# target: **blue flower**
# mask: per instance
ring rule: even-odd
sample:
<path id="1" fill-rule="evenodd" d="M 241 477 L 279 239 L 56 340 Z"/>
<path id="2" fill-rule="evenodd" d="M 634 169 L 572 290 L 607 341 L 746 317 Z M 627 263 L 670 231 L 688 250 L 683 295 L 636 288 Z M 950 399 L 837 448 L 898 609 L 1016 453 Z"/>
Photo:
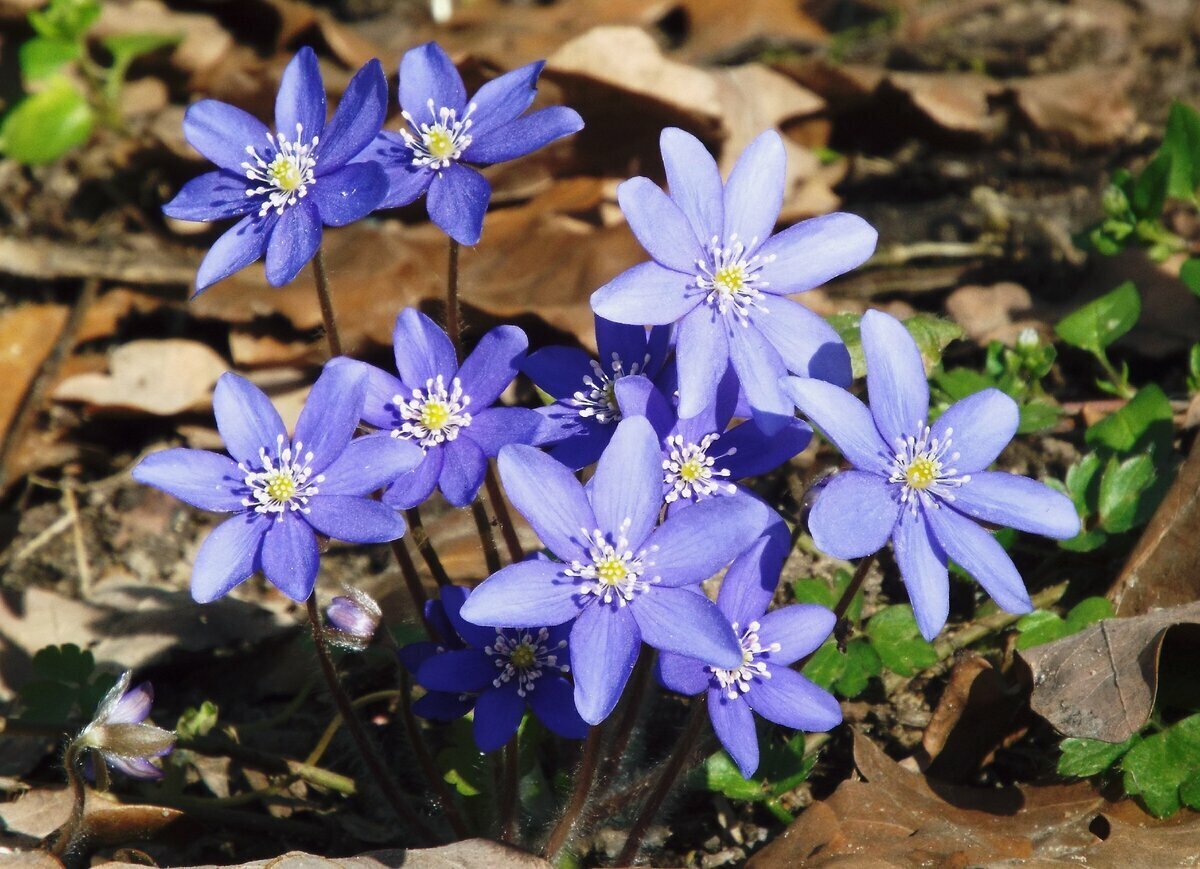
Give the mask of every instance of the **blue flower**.
<path id="1" fill-rule="evenodd" d="M 243 378 L 228 372 L 220 378 L 212 397 L 217 425 L 231 457 L 202 450 L 175 448 L 149 455 L 132 470 L 134 480 L 160 489 L 200 509 L 236 514 L 219 525 L 203 542 L 194 562 L 191 591 L 200 603 L 215 601 L 257 571 L 294 601 L 305 601 L 313 589 L 319 565 L 317 534 L 356 543 L 386 542 L 401 537 L 406 527 L 397 511 L 367 496 L 414 467 L 422 458 L 419 448 L 384 434 L 350 440 L 359 420 L 367 388 L 366 377 L 352 367 L 328 365 L 314 385 L 297 422 L 294 439 L 289 439 L 281 418 L 262 391 Z"/>
<path id="2" fill-rule="evenodd" d="M 545 62 L 532 63 L 487 82 L 469 102 L 462 79 L 444 50 L 432 41 L 406 52 L 399 68 L 399 100 L 406 125 L 397 132 L 383 131 L 365 156 L 380 163 L 388 175 L 389 189 L 380 207 L 402 206 L 426 194 L 430 219 L 456 241 L 469 246 L 478 243 L 492 187 L 480 173 L 466 164 L 487 165 L 518 158 L 583 128 L 582 118 L 572 109 L 556 105 L 525 115 L 536 94 L 536 82 Z"/>
<path id="3" fill-rule="evenodd" d="M 522 365 L 522 370 L 538 388 L 556 400 L 538 411 L 545 420 L 537 438 L 539 444 L 553 444 L 549 455 L 576 470 L 595 463 L 611 438 L 622 415 L 612 387 L 615 382 L 631 375 L 658 376 L 670 350 L 670 327 L 657 327 L 647 331 L 644 327 L 617 324 L 597 317 L 594 324 L 600 360 L 595 360 L 579 349 L 559 346 L 544 348 L 531 354 Z"/>
<path id="4" fill-rule="evenodd" d="M 592 311 L 612 321 L 639 325 L 677 323 L 676 348 L 680 392 L 679 415 L 686 419 L 698 415 L 713 403 L 718 382 L 731 363 L 753 409 L 755 422 L 770 435 L 783 428 L 794 414 L 778 380 L 788 372 L 846 385 L 850 382 L 849 356 L 837 333 L 821 318 L 785 295 L 812 289 L 864 262 L 874 250 L 878 233 L 859 217 L 838 212 L 802 222 L 772 237 L 783 199 L 786 155 L 781 137 L 774 130 L 763 133 L 746 148 L 723 187 L 715 161 L 696 138 L 678 129 L 664 129 L 660 143 L 671 195 L 646 178 L 633 178 L 618 187 L 619 202 L 635 236 L 654 260 L 627 270 L 591 295 Z"/>
<path id="5" fill-rule="evenodd" d="M 327 629 L 330 641 L 344 648 L 355 651 L 361 651 L 368 647 L 374 637 L 382 618 L 382 612 L 377 602 L 363 590 L 344 585 L 345 595 L 334 596 L 326 610 Z"/>
<path id="6" fill-rule="evenodd" d="M 189 181 L 163 209 L 170 218 L 204 222 L 239 216 L 240 220 L 219 238 L 202 261 L 196 280 L 197 293 L 265 256 L 267 282 L 276 287 L 290 282 L 319 249 L 323 225 L 341 226 L 362 218 L 378 206 L 387 190 L 387 180 L 380 166 L 356 159 L 378 134 L 386 114 L 387 88 L 381 64 L 374 59 L 355 74 L 331 120 L 326 125 L 326 97 L 315 53 L 307 46 L 298 52 L 284 72 L 275 104 L 276 133 L 243 110 L 209 98 L 191 105 L 184 118 L 184 133 L 189 143 L 219 168 Z"/>
<path id="7" fill-rule="evenodd" d="M 541 421 L 535 411 L 524 408 L 491 406 L 515 377 L 528 345 L 524 332 L 516 326 L 500 326 L 486 333 L 460 367 L 448 335 L 430 319 L 411 307 L 398 316 L 394 334 L 394 350 L 399 379 L 366 363 L 343 359 L 336 364 L 366 373 L 368 386 L 362 419 L 378 429 L 389 430 L 393 437 L 419 446 L 425 455 L 413 470 L 397 479 L 384 493 L 384 503 L 407 509 L 423 503 L 436 486 L 453 506 L 466 507 L 474 500 L 483 481 L 489 460 L 507 443 L 532 443 Z"/>
<path id="8" fill-rule="evenodd" d="M 833 631 L 836 620 L 832 611 L 816 605 L 794 605 L 767 612 L 788 548 L 775 546 L 765 537 L 733 563 L 723 580 L 716 604 L 738 637 L 744 655 L 740 666 L 721 670 L 676 653 L 662 653 L 656 669 L 660 682 L 672 690 L 691 695 L 707 691 L 707 706 L 715 734 L 748 780 L 754 774 L 760 760 L 754 713 L 770 721 L 799 731 L 827 731 L 842 721 L 841 708 L 834 697 L 788 666 L 818 648 Z"/>
<path id="9" fill-rule="evenodd" d="M 161 779 L 164 772 L 150 759 L 164 756 L 172 750 L 175 740 L 175 734 L 145 722 L 149 715 L 154 697 L 153 686 L 147 681 L 131 689 L 131 671 L 125 671 L 101 702 L 91 721 L 78 737 L 78 744 L 97 750 L 110 766 L 134 778 L 148 780 Z"/>
<path id="10" fill-rule="evenodd" d="M 535 448 L 514 445 L 503 448 L 498 461 L 506 493 L 559 562 L 533 560 L 509 565 L 474 589 L 462 610 L 462 617 L 473 624 L 519 628 L 561 625 L 575 619 L 569 635 L 576 707 L 585 721 L 596 725 L 612 711 L 634 666 L 643 640 L 653 648 L 689 654 L 717 667 L 736 667 L 742 656 L 735 634 L 712 602 L 686 589 L 711 577 L 751 545 L 764 530 L 769 510 L 751 499 L 728 499 L 699 504 L 656 525 L 662 502 L 662 460 L 658 438 L 645 418 L 630 418 L 620 422 L 586 489 L 568 468 Z"/>
<path id="11" fill-rule="evenodd" d="M 505 745 L 516 732 L 527 705 L 552 732 L 569 739 L 581 739 L 586 736 L 588 727 L 575 708 L 572 685 L 563 676 L 571 670 L 567 662 L 570 625 L 516 629 L 485 628 L 463 621 L 454 610 L 455 628 L 467 643 L 464 648 L 445 651 L 426 658 L 417 671 L 417 682 L 432 692 L 461 696 L 474 695 L 474 738 L 480 751 L 491 752 Z"/>
<path id="12" fill-rule="evenodd" d="M 456 586 L 445 586 L 440 589 L 440 598 L 426 601 L 424 608 L 425 618 L 436 636 L 432 640 L 409 643 L 399 650 L 399 658 L 404 667 L 415 677 L 424 662 L 449 650 L 463 650 L 467 647 L 456 627 L 465 624 L 458 615 L 469 590 Z M 476 699 L 474 694 L 457 691 L 439 691 L 429 690 L 413 703 L 413 713 L 421 717 L 438 721 L 452 721 L 466 715 L 473 707 Z"/>
<path id="13" fill-rule="evenodd" d="M 1021 577 L 1004 549 L 976 520 L 1063 539 L 1077 535 L 1081 524 L 1070 499 L 1041 483 L 1010 473 L 985 471 L 1017 432 L 1018 407 L 1010 397 L 995 389 L 985 389 L 954 404 L 930 426 L 928 422 L 929 389 L 917 344 L 900 322 L 879 311 L 868 311 L 861 320 L 870 408 L 841 388 L 816 380 L 789 378 L 784 386 L 803 414 L 825 433 L 855 468 L 832 477 L 817 497 L 808 524 L 818 549 L 836 557 L 849 559 L 870 555 L 891 541 L 922 634 L 930 640 L 943 628 L 949 611 L 947 560 L 951 559 L 976 578 L 1002 609 L 1016 613 L 1028 612 L 1032 607 Z"/>

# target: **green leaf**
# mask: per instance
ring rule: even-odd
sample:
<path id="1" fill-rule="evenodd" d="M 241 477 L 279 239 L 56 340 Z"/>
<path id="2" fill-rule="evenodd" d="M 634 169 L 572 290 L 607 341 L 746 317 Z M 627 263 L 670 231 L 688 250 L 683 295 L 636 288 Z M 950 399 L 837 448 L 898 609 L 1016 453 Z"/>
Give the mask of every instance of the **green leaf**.
<path id="1" fill-rule="evenodd" d="M 39 81 L 49 77 L 60 70 L 64 65 L 77 59 L 80 54 L 79 43 L 41 36 L 30 39 L 19 47 L 19 63 L 23 78 L 28 82 Z"/>
<path id="2" fill-rule="evenodd" d="M 1179 795 L 1180 799 L 1184 804 L 1193 809 L 1200 810 L 1200 769 L 1189 776 L 1179 788 Z"/>
<path id="3" fill-rule="evenodd" d="M 935 373 L 933 377 L 934 382 L 946 395 L 950 401 L 957 401 L 988 388 L 996 387 L 997 383 L 994 379 L 978 371 L 966 368 L 959 367 Z"/>
<path id="4" fill-rule="evenodd" d="M 46 89 L 24 99 L 8 114 L 0 125 L 0 151 L 10 158 L 22 163 L 33 165 L 52 162 L 73 148 L 84 143 L 90 137 L 95 119 L 94 112 L 83 95 L 64 77 L 53 78 Z"/>
<path id="5" fill-rule="evenodd" d="M 1136 734 L 1123 743 L 1110 743 L 1092 739 L 1078 738 L 1065 738 L 1060 745 L 1061 753 L 1056 769 L 1060 775 L 1083 778 L 1097 774 L 1110 768 L 1135 744 L 1141 740 L 1141 736 Z"/>
<path id="6" fill-rule="evenodd" d="M 176 45 L 181 41 L 182 34 L 140 33 L 134 33 L 108 37 L 103 40 L 103 44 L 113 56 L 113 66 L 126 66 L 128 62 L 137 57 L 165 47 Z"/>
<path id="7" fill-rule="evenodd" d="M 1074 538 L 1058 541 L 1059 547 L 1067 551 L 1084 553 L 1093 551 L 1104 545 L 1108 538 L 1106 534 L 1100 529 L 1093 529 L 1089 531 L 1083 531 Z"/>
<path id="8" fill-rule="evenodd" d="M 1075 605 L 1067 614 L 1066 621 L 1071 634 L 1076 633 L 1086 627 L 1102 620 L 1115 617 L 1115 612 L 1111 601 L 1104 597 L 1095 596 L 1086 598 Z"/>
<path id="9" fill-rule="evenodd" d="M 964 332 L 958 324 L 948 319 L 925 313 L 919 313 L 903 321 L 905 326 L 916 342 L 927 370 L 932 370 L 940 362 L 944 349 L 953 341 L 963 337 Z"/>
<path id="10" fill-rule="evenodd" d="M 1169 400 L 1159 385 L 1151 384 L 1141 388 L 1126 405 L 1088 428 L 1085 437 L 1086 443 L 1105 446 L 1119 453 L 1143 451 L 1152 445 L 1161 454 L 1169 450 L 1173 432 L 1173 414 Z"/>
<path id="11" fill-rule="evenodd" d="M 882 671 L 882 662 L 876 650 L 866 640 L 856 639 L 846 643 L 843 669 L 833 686 L 837 693 L 846 698 L 855 698 L 865 690 L 871 677 L 879 676 Z"/>
<path id="12" fill-rule="evenodd" d="M 846 657 L 838 650 L 836 639 L 830 638 L 822 644 L 805 665 L 802 671 L 804 675 L 820 687 L 830 691 L 835 683 L 841 676 L 846 669 Z"/>
<path id="13" fill-rule="evenodd" d="M 1101 525 L 1107 533 L 1116 534 L 1130 530 L 1136 523 L 1140 497 L 1155 481 L 1155 469 L 1151 455 L 1141 454 L 1121 462 L 1114 456 L 1109 461 L 1100 485 L 1099 514 Z"/>
<path id="14" fill-rule="evenodd" d="M 1187 201 L 1194 201 L 1196 188 L 1200 185 L 1200 119 L 1200 113 L 1183 103 L 1175 100 L 1171 107 L 1160 153 L 1168 158 L 1170 167 L 1168 176 L 1167 193 L 1171 197 Z"/>
<path id="15" fill-rule="evenodd" d="M 754 779 L 746 780 L 728 753 L 722 750 L 709 756 L 704 764 L 705 784 L 708 790 L 722 794 L 728 798 L 746 801 L 758 801 L 766 798 L 768 794 L 760 782 Z"/>
<path id="16" fill-rule="evenodd" d="M 1029 434 L 1049 430 L 1057 424 L 1062 412 L 1059 407 L 1044 401 L 1035 401 L 1019 405 L 1019 421 L 1017 434 Z"/>
<path id="17" fill-rule="evenodd" d="M 22 709 L 22 718 L 33 722 L 54 725 L 64 725 L 72 719 L 78 706 L 78 689 L 57 680 L 40 679 L 25 683 L 18 691 Z"/>
<path id="18" fill-rule="evenodd" d="M 1060 639 L 1069 633 L 1066 622 L 1055 613 L 1044 610 L 1038 610 L 1024 616 L 1016 622 L 1016 627 L 1018 634 L 1016 645 L 1017 650 L 1023 650 Z"/>
<path id="19" fill-rule="evenodd" d="M 31 11 L 28 15 L 28 20 L 35 31 L 41 36 L 75 42 L 79 41 L 98 18 L 101 11 L 99 0 L 52 0 L 44 9 Z"/>
<path id="20" fill-rule="evenodd" d="M 1200 257 L 1191 257 L 1182 264 L 1179 275 L 1181 281 L 1196 295 L 1200 297 Z"/>
<path id="21" fill-rule="evenodd" d="M 880 610 L 867 622 L 866 632 L 871 644 L 885 667 L 901 675 L 909 676 L 936 663 L 938 659 L 933 646 L 922 638 L 909 605 L 891 605 Z"/>
<path id="22" fill-rule="evenodd" d="M 489 793 L 495 788 L 486 755 L 479 751 L 474 741 L 472 723 L 468 718 L 460 718 L 449 725 L 450 746 L 438 753 L 437 762 L 439 769 L 445 770 L 444 780 L 453 786 L 463 796 L 471 797 Z"/>
<path id="23" fill-rule="evenodd" d="M 1132 209 L 1143 223 L 1148 219 L 1157 220 L 1162 213 L 1170 184 L 1171 167 L 1172 161 L 1169 154 L 1160 153 L 1144 169 L 1134 184 L 1131 199 Z"/>
<path id="24" fill-rule="evenodd" d="M 219 711 L 217 706 L 212 701 L 206 700 L 198 707 L 190 707 L 179 717 L 175 730 L 180 741 L 185 742 L 210 733 L 217 723 Z"/>
<path id="25" fill-rule="evenodd" d="M 797 732 L 783 744 L 767 735 L 760 748 L 760 764 L 755 777 L 761 780 L 763 788 L 773 797 L 777 797 L 794 789 L 807 779 L 817 761 L 817 753 L 805 756 L 806 742 L 804 734 Z"/>
<path id="26" fill-rule="evenodd" d="M 44 647 L 35 653 L 32 663 L 33 671 L 43 678 L 76 685 L 83 685 L 88 681 L 95 669 L 95 660 L 91 652 L 83 650 L 75 644 L 63 644 L 65 645 Z"/>
<path id="27" fill-rule="evenodd" d="M 1072 346 L 1100 355 L 1109 346 L 1132 328 L 1140 315 L 1141 305 L 1140 297 L 1133 283 L 1128 280 L 1112 291 L 1087 304 L 1063 318 L 1056 327 L 1056 332 L 1061 339 Z"/>
<path id="28" fill-rule="evenodd" d="M 1189 355 L 1189 369 L 1187 379 L 1189 393 L 1194 394 L 1200 391 L 1200 342 L 1192 346 Z"/>
<path id="29" fill-rule="evenodd" d="M 815 604 L 832 610 L 836 602 L 834 591 L 825 580 L 817 578 L 807 578 L 793 581 L 791 586 L 794 598 L 797 603 Z"/>
<path id="30" fill-rule="evenodd" d="M 860 315 L 849 313 L 836 313 L 826 317 L 827 321 L 838 333 L 846 347 L 850 357 L 852 370 L 852 378 L 857 379 L 864 377 L 866 372 L 866 364 L 859 327 Z"/>
<path id="31" fill-rule="evenodd" d="M 1121 762 L 1124 787 L 1128 794 L 1140 796 L 1147 810 L 1155 816 L 1162 817 L 1172 814 L 1180 807 L 1180 787 L 1200 765 L 1200 715 L 1194 715 L 1177 722 L 1160 732 L 1145 738 L 1126 753 Z"/>
<path id="32" fill-rule="evenodd" d="M 1103 467 L 1103 461 L 1097 453 L 1089 453 L 1068 469 L 1065 482 L 1068 493 L 1081 516 L 1093 515 L 1098 504 L 1100 476 L 1100 472 Z"/>

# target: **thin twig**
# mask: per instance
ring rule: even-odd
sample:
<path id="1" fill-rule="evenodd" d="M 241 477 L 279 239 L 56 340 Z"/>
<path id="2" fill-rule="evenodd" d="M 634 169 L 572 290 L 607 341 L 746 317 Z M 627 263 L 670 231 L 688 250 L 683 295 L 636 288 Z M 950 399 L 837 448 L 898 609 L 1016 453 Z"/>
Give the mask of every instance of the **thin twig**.
<path id="1" fill-rule="evenodd" d="M 872 554 L 860 559 L 858 564 L 851 580 L 833 609 L 835 617 L 834 637 L 843 637 L 845 616 L 852 603 L 854 598 L 860 590 L 871 567 L 875 561 L 876 555 Z M 801 671 L 818 650 L 814 650 L 797 662 L 792 668 Z"/>
<path id="2" fill-rule="evenodd" d="M 428 598 L 426 594 L 415 565 L 403 539 L 392 540 L 390 545 L 399 565 L 403 580 L 418 615 L 429 639 L 437 639 L 435 630 L 426 615 L 425 608 Z"/>
<path id="3" fill-rule="evenodd" d="M 323 321 L 325 333 L 331 357 L 337 357 L 342 355 L 342 345 L 331 297 L 327 273 L 322 249 L 319 247 L 312 261 L 315 278 L 317 294 Z"/>
<path id="4" fill-rule="evenodd" d="M 458 294 L 459 259 L 459 244 L 455 239 L 450 239 L 449 244 L 446 303 L 446 313 L 447 331 L 457 357 L 461 362 L 462 356 L 460 310 Z"/>
<path id="5" fill-rule="evenodd" d="M 501 561 L 492 526 L 485 507 L 481 499 L 473 501 L 471 507 L 477 530 L 483 549 L 487 571 L 489 575 L 494 574 L 501 569 Z"/>
<path id="6" fill-rule="evenodd" d="M 487 497 L 501 530 L 502 535 L 512 563 L 520 562 L 524 557 L 524 552 L 518 536 L 516 527 L 501 488 L 494 466 L 489 463 L 485 478 Z"/>
<path id="7" fill-rule="evenodd" d="M 543 852 L 543 856 L 552 863 L 556 863 L 560 852 L 568 841 L 585 807 L 591 791 L 598 762 L 603 735 L 603 729 L 600 724 L 591 727 L 584 745 L 580 764 L 576 771 L 572 796 L 566 810 L 552 831 Z"/>
<path id="8" fill-rule="evenodd" d="M 440 560 L 429 536 L 423 524 L 419 508 L 413 507 L 404 511 L 410 528 L 410 538 L 417 548 L 439 587 L 450 585 L 451 581 Z"/>

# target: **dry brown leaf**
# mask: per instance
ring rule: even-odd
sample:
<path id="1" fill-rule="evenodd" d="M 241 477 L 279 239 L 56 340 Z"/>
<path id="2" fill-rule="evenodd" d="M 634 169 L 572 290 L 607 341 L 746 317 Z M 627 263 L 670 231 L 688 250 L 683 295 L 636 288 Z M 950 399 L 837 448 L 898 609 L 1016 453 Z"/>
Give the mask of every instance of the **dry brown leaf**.
<path id="1" fill-rule="evenodd" d="M 147 314 L 167 304 L 166 300 L 158 296 L 118 287 L 103 293 L 85 313 L 75 340 L 77 344 L 82 344 L 116 334 L 123 321 L 130 316 Z"/>
<path id="2" fill-rule="evenodd" d="M 1043 134 L 1083 148 L 1099 148 L 1120 142 L 1129 132 L 1138 117 L 1127 95 L 1134 78 L 1134 70 L 1127 67 L 1086 67 L 1068 72 L 1044 75 L 1016 82 L 1014 86 L 1018 106 L 1033 126 Z"/>
<path id="3" fill-rule="evenodd" d="M 514 847 L 483 839 L 469 839 L 434 848 L 376 851 L 351 857 L 331 858 L 300 852 L 290 852 L 275 858 L 222 867 L 213 866 L 191 867 L 189 869 L 392 869 L 402 866 L 406 869 L 550 869 L 550 862 Z M 110 862 L 105 865 L 113 869 L 145 869 L 137 864 Z"/>
<path id="4" fill-rule="evenodd" d="M 991 78 L 975 73 L 897 73 L 888 74 L 886 80 L 891 87 L 907 96 L 915 108 L 940 128 L 951 132 L 981 136 L 990 136 L 1002 130 L 1005 124 L 1004 116 L 991 110 L 990 101 L 1005 92 L 1005 85 Z M 885 93 L 880 99 L 889 98 Z"/>
<path id="5" fill-rule="evenodd" d="M 29 388 L 37 376 L 42 365 L 52 352 L 59 335 L 66 324 L 69 312 L 67 306 L 47 304 L 24 304 L 0 313 L 0 382 L 5 386 L 0 392 L 0 442 L 2 442 Z"/>
<path id="6" fill-rule="evenodd" d="M 185 339 L 131 341 L 112 350 L 109 361 L 110 373 L 81 374 L 62 381 L 52 394 L 56 400 L 82 402 L 90 407 L 103 410 L 147 413 L 158 416 L 169 416 L 188 411 L 210 407 L 212 387 L 229 366 L 218 354 L 206 345 Z"/>
<path id="7" fill-rule="evenodd" d="M 985 346 L 991 341 L 997 340 L 1009 345 L 1014 344 L 1019 334 L 1028 327 L 1047 334 L 1050 330 L 1045 322 L 1030 316 L 1023 317 L 1019 315 L 1031 313 L 1034 306 L 1029 290 L 1009 281 L 988 286 L 969 285 L 958 288 L 947 297 L 945 304 L 947 314 L 961 326 L 966 334 L 978 344 Z"/>
<path id="8" fill-rule="evenodd" d="M 86 803 L 85 830 L 90 844 L 102 846 L 116 845 L 153 835 L 184 815 L 182 811 L 158 806 L 121 804 L 108 795 L 89 789 Z M 73 795 L 69 788 L 43 788 L 29 792 L 16 800 L 0 804 L 0 818 L 7 833 L 40 840 L 60 827 L 69 817 L 73 803 Z"/>
<path id="9" fill-rule="evenodd" d="M 1174 626 L 1200 624 L 1200 601 L 1135 617 L 1103 620 L 1074 635 L 1020 652 L 1033 674 L 1032 708 L 1065 735 L 1121 743 L 1145 725 L 1153 707 L 1158 681 L 1158 662 L 1166 633 Z"/>

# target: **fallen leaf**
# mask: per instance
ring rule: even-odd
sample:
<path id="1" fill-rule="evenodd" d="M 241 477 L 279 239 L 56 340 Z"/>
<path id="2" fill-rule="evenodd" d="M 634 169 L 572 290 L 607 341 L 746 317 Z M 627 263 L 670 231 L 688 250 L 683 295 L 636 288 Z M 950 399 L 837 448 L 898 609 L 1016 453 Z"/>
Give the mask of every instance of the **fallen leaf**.
<path id="1" fill-rule="evenodd" d="M 53 350 L 59 335 L 67 322 L 69 310 L 66 306 L 46 304 L 23 304 L 0 313 L 0 380 L 5 386 L 0 392 L 0 444 L 4 440 L 29 388 L 37 377 L 41 367 Z"/>
<path id="2" fill-rule="evenodd" d="M 1087 67 L 1066 72 L 1043 75 L 1015 82 L 1013 86 L 1018 107 L 1032 125 L 1044 135 L 1083 148 L 1100 148 L 1120 142 L 1129 132 L 1138 117 L 1127 95 L 1135 76 L 1133 69 L 1128 67 Z"/>
<path id="3" fill-rule="evenodd" d="M 89 789 L 86 802 L 85 827 L 90 844 L 111 846 L 151 836 L 183 816 L 183 812 L 159 806 L 121 804 L 111 796 Z M 60 827 L 69 817 L 74 801 L 71 789 L 63 787 L 32 790 L 16 800 L 0 804 L 0 817 L 7 833 L 40 840 Z"/>
<path id="4" fill-rule="evenodd" d="M 351 857 L 333 858 L 295 851 L 267 860 L 261 860 L 235 865 L 190 867 L 190 869 L 391 869 L 402 866 L 406 869 L 550 869 L 551 863 L 515 847 L 483 839 L 468 839 L 435 848 L 374 851 Z M 114 869 L 145 869 L 141 865 L 109 861 L 105 865 Z"/>
<path id="5" fill-rule="evenodd" d="M 947 297 L 945 304 L 947 314 L 961 326 L 968 337 L 984 347 L 993 339 L 1012 346 L 1021 332 L 1029 328 L 1048 334 L 1050 330 L 1044 321 L 1030 316 L 1020 317 L 1033 311 L 1034 305 L 1029 291 L 1021 285 L 1010 282 L 1002 282 L 991 286 L 969 285 L 958 288 Z"/>
<path id="6" fill-rule="evenodd" d="M 879 95 L 880 99 L 887 100 L 897 92 L 907 97 L 915 108 L 936 125 L 949 132 L 986 137 L 999 133 L 1006 126 L 1006 119 L 1002 113 L 992 111 L 991 101 L 1005 92 L 1004 85 L 992 78 L 975 73 L 897 73 L 889 73 L 885 80 L 892 90 L 885 89 Z"/>

